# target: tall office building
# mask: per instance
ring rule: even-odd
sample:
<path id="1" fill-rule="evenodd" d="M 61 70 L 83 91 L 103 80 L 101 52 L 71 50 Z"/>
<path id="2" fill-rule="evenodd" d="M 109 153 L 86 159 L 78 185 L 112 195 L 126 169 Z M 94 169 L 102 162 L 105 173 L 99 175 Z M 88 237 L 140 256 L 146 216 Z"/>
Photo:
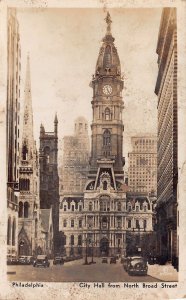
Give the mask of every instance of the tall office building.
<path id="1" fill-rule="evenodd" d="M 8 9 L 8 27 L 7 38 L 8 36 L 7 45 L 7 94 L 6 123 L 7 151 L 7 219 L 7 254 L 11 256 L 12 254 L 17 256 L 18 246 L 18 242 L 17 238 L 18 234 L 18 207 L 19 185 L 19 146 L 20 124 L 20 103 L 21 59 L 21 52 L 20 41 L 19 26 L 16 15 L 16 9 Z"/>
<path id="2" fill-rule="evenodd" d="M 158 97 L 158 138 L 157 161 L 158 166 L 157 183 L 157 211 L 158 247 L 159 255 L 172 262 L 177 264 L 178 254 L 177 227 L 177 194 L 178 172 L 178 153 L 177 102 L 177 31 L 176 8 L 164 8 L 162 14 L 157 46 L 158 62 L 158 73 L 155 92 Z"/>
<path id="3" fill-rule="evenodd" d="M 131 137 L 132 147 L 132 151 L 128 153 L 129 164 L 128 171 L 128 181 L 129 191 L 135 193 L 139 192 L 150 194 L 157 194 L 157 138 L 151 135 L 147 136 L 142 136 Z"/>

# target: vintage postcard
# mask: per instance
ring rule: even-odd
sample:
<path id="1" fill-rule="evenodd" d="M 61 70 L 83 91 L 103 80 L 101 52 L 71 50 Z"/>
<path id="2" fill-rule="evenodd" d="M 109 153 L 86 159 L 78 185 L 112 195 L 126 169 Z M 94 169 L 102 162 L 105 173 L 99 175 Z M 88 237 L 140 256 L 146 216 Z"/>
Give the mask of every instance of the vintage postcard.
<path id="1" fill-rule="evenodd" d="M 186 175 L 186 137 L 185 133 L 186 123 L 185 87 L 186 73 L 186 2 L 181 0 L 153 1 L 44 1 L 0 1 L 0 60 L 1 64 L 0 81 L 0 136 L 2 152 L 1 159 L 1 251 L 2 281 L 0 287 L 0 299 L 105 299 L 186 299 L 185 235 L 186 227 L 185 215 Z"/>

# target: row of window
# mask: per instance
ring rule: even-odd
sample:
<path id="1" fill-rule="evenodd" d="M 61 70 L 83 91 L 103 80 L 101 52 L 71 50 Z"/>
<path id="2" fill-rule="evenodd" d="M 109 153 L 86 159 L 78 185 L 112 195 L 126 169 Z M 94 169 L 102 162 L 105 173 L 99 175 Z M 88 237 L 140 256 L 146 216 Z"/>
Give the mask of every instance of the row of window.
<path id="1" fill-rule="evenodd" d="M 18 216 L 20 218 L 28 218 L 29 214 L 29 204 L 28 202 L 24 202 L 24 203 L 20 201 L 19 203 L 19 207 Z"/>
<path id="2" fill-rule="evenodd" d="M 70 222 L 70 226 L 73 228 L 75 225 L 74 219 L 73 218 Z M 67 221 L 65 218 L 63 221 L 63 227 L 67 227 Z M 82 220 L 79 220 L 78 223 L 79 228 L 82 228 Z"/>
<path id="3" fill-rule="evenodd" d="M 139 229 L 141 228 L 140 226 L 140 222 L 138 218 L 136 221 L 135 219 L 135 224 L 134 228 Z M 132 228 L 132 220 L 131 219 L 127 221 L 127 226 L 128 228 Z M 142 220 L 143 223 L 142 227 L 143 228 L 146 229 L 147 225 L 147 220 Z"/>

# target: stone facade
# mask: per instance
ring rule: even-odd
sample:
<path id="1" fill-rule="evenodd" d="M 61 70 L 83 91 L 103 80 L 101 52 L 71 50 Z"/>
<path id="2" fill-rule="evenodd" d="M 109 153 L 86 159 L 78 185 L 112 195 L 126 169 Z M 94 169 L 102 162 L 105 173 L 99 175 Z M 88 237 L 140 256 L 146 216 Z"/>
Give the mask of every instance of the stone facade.
<path id="1" fill-rule="evenodd" d="M 59 188 L 58 165 L 58 125 L 57 114 L 54 120 L 54 132 L 46 132 L 44 127 L 45 126 L 41 125 L 40 130 L 40 151 L 39 155 L 40 171 L 40 205 L 41 209 L 48 209 L 52 208 L 52 215 L 54 238 L 54 251 L 57 251 L 58 246 L 59 222 Z"/>
<path id="2" fill-rule="evenodd" d="M 153 136 L 137 136 L 131 138 L 132 146 L 132 152 L 129 152 L 128 157 L 129 161 L 128 176 L 128 184 L 130 192 L 148 193 L 152 193 L 156 195 L 157 193 L 157 138 Z"/>
<path id="3" fill-rule="evenodd" d="M 7 125 L 6 123 L 7 149 L 7 253 L 9 256 L 13 255 L 17 255 L 18 247 L 18 242 L 17 238 L 18 234 L 18 208 L 19 186 L 19 146 L 20 124 L 20 80 L 21 68 L 21 50 L 20 43 L 19 26 L 16 15 L 16 9 L 8 9 L 8 30 L 7 34 L 8 38 L 7 43 L 7 55 L 8 59 L 7 70 L 7 104 L 6 113 L 7 111 L 6 119 Z"/>
<path id="4" fill-rule="evenodd" d="M 177 123 L 177 33 L 176 8 L 166 8 L 163 9 L 157 46 L 158 62 L 159 70 L 155 90 L 155 92 L 158 97 L 158 147 L 157 158 L 158 162 L 157 187 L 157 198 L 158 246 L 159 254 L 166 260 L 170 260 L 173 262 L 177 260 L 178 254 L 177 231 L 177 184 L 178 180 L 177 151 L 178 144 Z"/>
<path id="5" fill-rule="evenodd" d="M 19 255 L 32 255 L 37 253 L 38 242 L 40 226 L 39 211 L 40 207 L 39 202 L 39 191 L 38 156 L 36 145 L 34 140 L 33 131 L 33 119 L 32 102 L 31 91 L 30 70 L 30 66 L 29 55 L 27 58 L 26 76 L 24 96 L 25 94 L 24 105 L 23 128 L 21 145 L 20 146 L 20 153 L 19 176 L 19 188 L 20 192 L 19 199 L 18 228 L 19 232 L 18 237 L 18 251 Z"/>
<path id="6" fill-rule="evenodd" d="M 99 256 L 104 255 L 126 254 L 126 244 L 127 204 L 126 193 L 127 189 L 124 183 L 124 175 L 123 168 L 125 160 L 122 155 L 123 150 L 123 132 L 124 128 L 122 118 L 122 113 L 124 106 L 122 98 L 123 81 L 121 75 L 120 62 L 111 32 L 111 22 L 110 15 L 107 13 L 107 31 L 100 50 L 95 71 L 91 83 L 93 90 L 92 108 L 93 112 L 93 118 L 91 126 L 92 134 L 90 166 L 84 193 L 77 198 L 64 197 L 60 209 L 60 219 L 61 225 L 60 229 L 64 232 L 65 237 L 64 242 L 67 255 L 88 254 Z"/>
<path id="7" fill-rule="evenodd" d="M 130 245 L 135 239 L 135 249 L 138 251 L 139 247 L 143 248 L 141 244 L 153 230 L 153 205 L 151 200 L 147 194 L 142 197 L 134 195 L 127 195 L 128 188 L 125 182 L 123 169 L 125 162 L 123 155 L 123 135 L 124 127 L 122 117 L 122 113 L 124 106 L 122 96 L 122 92 L 124 84 L 121 75 L 120 61 L 111 31 L 111 20 L 108 12 L 106 19 L 107 25 L 107 31 L 102 44 L 97 61 L 95 73 L 92 78 L 91 85 L 93 89 L 93 97 L 92 102 L 93 118 L 91 126 L 92 135 L 90 165 L 84 192 L 78 196 L 64 197 L 61 202 L 60 211 L 60 229 L 64 234 L 64 247 L 67 255 L 78 255 L 78 254 L 98 256 L 125 255 L 131 252 Z M 137 237 L 140 243 L 136 243 Z M 129 239 L 131 232 L 133 236 Z"/>

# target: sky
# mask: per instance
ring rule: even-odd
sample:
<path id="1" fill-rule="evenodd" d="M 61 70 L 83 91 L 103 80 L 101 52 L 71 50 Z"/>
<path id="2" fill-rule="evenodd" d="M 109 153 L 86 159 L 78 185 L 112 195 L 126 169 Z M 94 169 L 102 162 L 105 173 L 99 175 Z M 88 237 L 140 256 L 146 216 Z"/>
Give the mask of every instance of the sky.
<path id="1" fill-rule="evenodd" d="M 22 60 L 22 94 L 21 107 L 23 107 L 26 58 L 29 52 L 30 58 L 32 99 L 34 118 L 34 134 L 38 147 L 40 125 L 42 121 L 46 131 L 53 131 L 53 122 L 56 111 L 59 123 L 59 139 L 66 135 L 73 135 L 74 121 L 78 116 L 85 116 L 90 126 L 92 118 L 91 102 L 92 98 L 92 89 L 89 85 L 94 72 L 98 55 L 106 29 L 105 17 L 106 13 L 103 9 L 91 8 L 64 8 L 26 9 L 18 9 L 18 18 L 20 29 Z M 121 62 L 121 70 L 124 75 L 124 88 L 123 92 L 124 108 L 123 117 L 124 129 L 124 155 L 127 159 L 127 153 L 131 151 L 130 136 L 156 133 L 157 127 L 157 97 L 154 92 L 158 70 L 156 49 L 161 13 L 161 8 L 149 9 L 142 8 L 130 9 L 113 8 L 109 10 L 112 20 L 112 32 Z"/>

